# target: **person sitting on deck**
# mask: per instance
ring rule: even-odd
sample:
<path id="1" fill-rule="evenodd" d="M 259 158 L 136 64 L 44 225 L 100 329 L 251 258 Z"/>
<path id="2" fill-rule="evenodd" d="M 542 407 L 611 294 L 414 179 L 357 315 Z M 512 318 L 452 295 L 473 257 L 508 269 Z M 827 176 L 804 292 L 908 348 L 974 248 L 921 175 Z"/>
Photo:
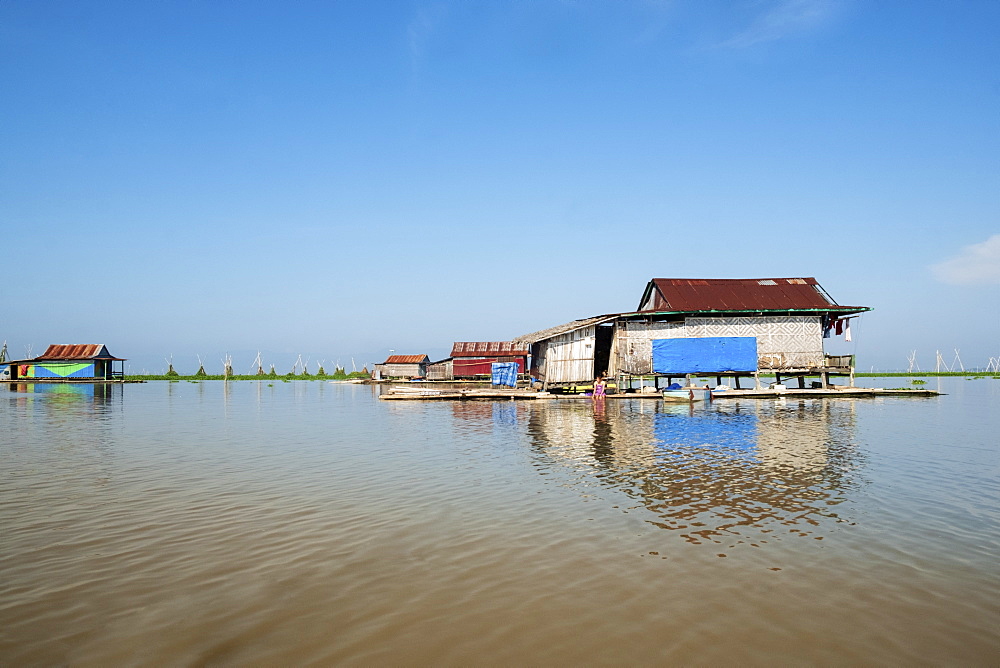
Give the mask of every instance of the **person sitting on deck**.
<path id="1" fill-rule="evenodd" d="M 599 374 L 595 379 L 593 385 L 593 391 L 592 395 L 595 399 L 604 397 L 606 393 L 606 386 L 603 379 L 603 375 Z"/>

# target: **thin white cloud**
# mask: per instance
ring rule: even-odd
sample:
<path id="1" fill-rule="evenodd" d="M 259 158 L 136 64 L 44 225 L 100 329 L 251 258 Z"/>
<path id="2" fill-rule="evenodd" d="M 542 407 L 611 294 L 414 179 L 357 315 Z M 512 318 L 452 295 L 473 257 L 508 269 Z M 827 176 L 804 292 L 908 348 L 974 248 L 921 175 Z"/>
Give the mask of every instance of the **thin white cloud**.
<path id="1" fill-rule="evenodd" d="M 771 9 L 757 17 L 747 29 L 719 45 L 720 47 L 737 49 L 749 47 L 758 44 L 777 40 L 814 29 L 827 22 L 833 15 L 837 4 L 836 0 L 779 0 L 775 3 L 770 3 Z"/>
<path id="2" fill-rule="evenodd" d="M 967 246 L 957 255 L 932 266 L 931 269 L 937 279 L 945 283 L 955 285 L 1000 285 L 1000 234 L 995 234 L 982 243 Z"/>
<path id="3" fill-rule="evenodd" d="M 408 25 L 408 43 L 412 66 L 417 69 L 423 60 L 427 45 L 446 11 L 445 6 L 439 3 L 420 7 Z"/>

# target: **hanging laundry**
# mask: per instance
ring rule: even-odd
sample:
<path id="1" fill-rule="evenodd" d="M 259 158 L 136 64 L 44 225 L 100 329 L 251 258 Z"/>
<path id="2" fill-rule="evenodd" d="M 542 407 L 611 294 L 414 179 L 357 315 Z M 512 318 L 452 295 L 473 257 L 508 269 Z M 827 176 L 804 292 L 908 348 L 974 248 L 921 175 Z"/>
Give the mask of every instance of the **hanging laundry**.
<path id="1" fill-rule="evenodd" d="M 831 338 L 831 321 L 828 315 L 822 316 L 822 320 L 823 338 Z"/>
<path id="2" fill-rule="evenodd" d="M 845 321 L 842 319 L 835 320 L 835 325 L 836 335 L 839 336 L 843 334 L 843 327 Z"/>
<path id="3" fill-rule="evenodd" d="M 848 319 L 845 323 L 844 332 L 845 330 L 845 340 L 850 343 L 852 340 L 850 325 L 850 320 Z"/>

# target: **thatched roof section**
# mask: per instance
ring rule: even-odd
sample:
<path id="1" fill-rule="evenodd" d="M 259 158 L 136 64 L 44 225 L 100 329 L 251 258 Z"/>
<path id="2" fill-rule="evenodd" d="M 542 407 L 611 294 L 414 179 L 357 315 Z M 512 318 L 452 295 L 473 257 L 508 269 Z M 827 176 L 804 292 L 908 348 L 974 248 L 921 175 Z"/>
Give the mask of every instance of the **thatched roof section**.
<path id="1" fill-rule="evenodd" d="M 614 314 L 610 315 L 604 315 L 572 321 L 563 325 L 553 327 L 529 334 L 517 337 L 512 342 L 516 345 L 529 345 L 580 329 L 591 326 L 614 320 L 619 315 Z"/>

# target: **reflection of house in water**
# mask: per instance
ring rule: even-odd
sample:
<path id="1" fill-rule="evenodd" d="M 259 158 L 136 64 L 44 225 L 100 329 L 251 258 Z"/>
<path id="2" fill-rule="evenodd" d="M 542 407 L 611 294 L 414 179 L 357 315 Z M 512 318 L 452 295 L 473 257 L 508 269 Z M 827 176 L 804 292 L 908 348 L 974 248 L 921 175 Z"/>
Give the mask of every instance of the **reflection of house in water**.
<path id="1" fill-rule="evenodd" d="M 528 412 L 525 402 L 505 401 L 457 401 L 444 404 L 451 410 L 456 428 L 468 432 L 479 432 L 495 436 L 506 437 L 513 441 L 521 432 L 516 429 L 522 423 L 526 421 Z"/>
<path id="2" fill-rule="evenodd" d="M 760 402 L 743 406 L 757 412 L 757 456 L 762 465 L 772 468 L 787 468 L 803 471 L 821 472 L 826 467 L 831 466 L 831 459 L 845 452 L 850 453 L 854 438 L 854 400 L 829 401 L 801 400 L 784 402 Z"/>
<path id="3" fill-rule="evenodd" d="M 650 522 L 662 528 L 680 531 L 691 542 L 734 540 L 758 544 L 779 533 L 816 536 L 821 527 L 840 521 L 833 509 L 853 482 L 851 476 L 855 466 L 853 403 L 848 401 L 804 400 L 785 404 L 737 401 L 697 408 L 625 400 L 612 402 L 601 412 L 582 402 L 569 410 L 557 405 L 532 407 L 528 431 L 538 455 L 558 470 L 571 469 L 575 475 L 592 471 L 594 477 L 576 478 L 589 494 L 594 484 L 621 491 L 638 500 L 656 516 Z"/>
<path id="4" fill-rule="evenodd" d="M 14 402 L 19 405 L 41 401 L 46 406 L 58 411 L 75 410 L 101 412 L 109 406 L 114 399 L 122 397 L 122 388 L 120 384 L 97 383 L 74 383 L 70 384 L 56 383 L 12 382 L 7 384 L 8 389 L 14 396 Z"/>

